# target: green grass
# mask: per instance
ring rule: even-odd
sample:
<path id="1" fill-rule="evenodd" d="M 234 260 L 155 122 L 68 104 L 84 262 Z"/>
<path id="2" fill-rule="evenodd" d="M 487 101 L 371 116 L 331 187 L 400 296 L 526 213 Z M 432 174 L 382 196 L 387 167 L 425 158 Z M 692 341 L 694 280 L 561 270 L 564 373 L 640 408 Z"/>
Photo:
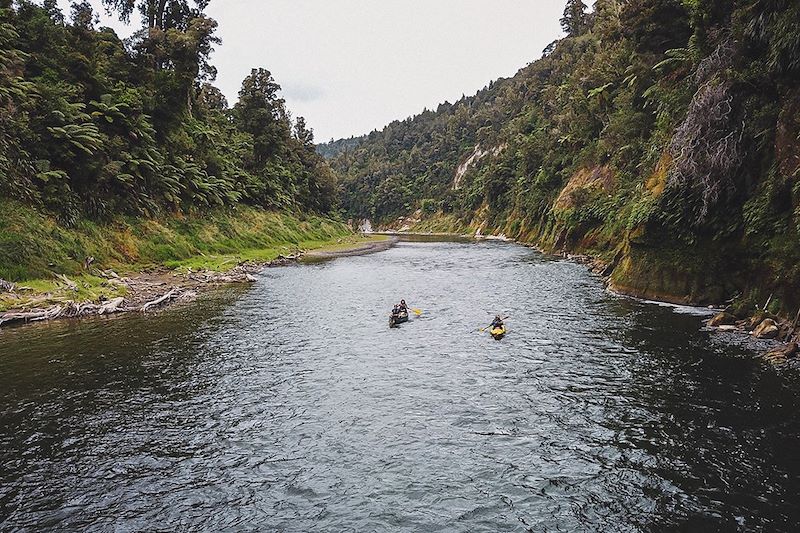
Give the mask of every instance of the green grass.
<path id="1" fill-rule="evenodd" d="M 337 243 L 342 239 L 352 238 L 352 231 L 343 223 L 319 216 L 272 212 L 244 206 L 202 213 L 180 214 L 159 219 L 138 219 L 121 217 L 103 224 L 84 220 L 67 229 L 55 220 L 28 206 L 8 201 L 0 201 L 0 278 L 31 288 L 19 294 L 28 301 L 49 293 L 53 299 L 95 300 L 101 296 L 112 297 L 120 294 L 120 289 L 102 278 L 90 276 L 83 268 L 84 259 L 94 257 L 93 267 L 113 269 L 121 275 L 152 267 L 183 269 L 225 271 L 244 261 L 266 262 L 283 255 Z M 0 294 L 0 309 L 19 307 L 20 298 Z M 66 275 L 79 286 L 74 292 L 55 277 L 59 274 Z"/>
<path id="2" fill-rule="evenodd" d="M 102 298 L 111 299 L 119 296 L 123 296 L 127 293 L 127 289 L 124 285 L 111 283 L 110 281 L 100 277 L 88 275 L 81 275 L 68 278 L 77 285 L 77 290 L 73 289 L 66 283 L 59 279 L 41 279 L 24 281 L 18 284 L 18 290 L 13 293 L 0 293 L 0 311 L 35 306 L 46 306 L 68 301 L 97 301 Z"/>
<path id="3" fill-rule="evenodd" d="M 269 248 L 246 249 L 236 253 L 220 254 L 202 254 L 179 260 L 169 260 L 162 263 L 168 268 L 182 270 L 204 270 L 224 272 L 235 267 L 240 263 L 245 261 L 260 262 L 272 261 L 282 255 L 290 255 L 299 248 L 294 246 L 282 246 Z"/>
<path id="4" fill-rule="evenodd" d="M 413 225 L 411 232 L 428 233 L 468 234 L 474 233 L 475 229 L 466 224 L 454 215 L 450 214 L 438 213 L 426 216 L 419 222 Z"/>

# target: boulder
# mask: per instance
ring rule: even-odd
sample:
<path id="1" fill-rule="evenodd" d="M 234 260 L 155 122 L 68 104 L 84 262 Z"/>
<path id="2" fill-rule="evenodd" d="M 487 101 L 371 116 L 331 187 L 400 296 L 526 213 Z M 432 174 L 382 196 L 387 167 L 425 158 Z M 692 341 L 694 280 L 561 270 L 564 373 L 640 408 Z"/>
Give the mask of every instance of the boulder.
<path id="1" fill-rule="evenodd" d="M 777 325 L 774 320 L 767 318 L 762 321 L 753 331 L 753 336 L 760 339 L 774 339 L 779 334 L 779 329 Z"/>
<path id="2" fill-rule="evenodd" d="M 708 326 L 715 327 L 726 325 L 734 325 L 736 322 L 736 317 L 730 313 L 724 312 L 720 312 L 708 321 Z"/>

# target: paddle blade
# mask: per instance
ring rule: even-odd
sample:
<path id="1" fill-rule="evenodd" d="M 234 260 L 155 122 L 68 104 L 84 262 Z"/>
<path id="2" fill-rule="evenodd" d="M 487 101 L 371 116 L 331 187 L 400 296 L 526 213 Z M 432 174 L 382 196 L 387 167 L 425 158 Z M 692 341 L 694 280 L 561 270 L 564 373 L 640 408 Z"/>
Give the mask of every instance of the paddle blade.
<path id="1" fill-rule="evenodd" d="M 423 311 L 420 309 L 416 308 L 412 308 L 412 312 L 416 314 L 417 316 L 421 315 Z"/>

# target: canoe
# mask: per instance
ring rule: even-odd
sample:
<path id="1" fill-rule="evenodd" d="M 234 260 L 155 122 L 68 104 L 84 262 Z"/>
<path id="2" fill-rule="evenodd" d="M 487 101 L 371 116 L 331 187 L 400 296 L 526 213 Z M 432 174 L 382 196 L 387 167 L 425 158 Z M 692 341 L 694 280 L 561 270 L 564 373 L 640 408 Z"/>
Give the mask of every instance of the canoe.
<path id="1" fill-rule="evenodd" d="M 498 328 L 494 328 L 490 330 L 490 334 L 497 340 L 498 340 L 502 339 L 505 335 L 506 334 L 506 330 L 505 326 L 503 326 Z"/>
<path id="2" fill-rule="evenodd" d="M 396 327 L 400 324 L 408 322 L 409 316 L 407 312 L 402 312 L 397 315 L 390 315 L 390 322 L 389 320 L 390 327 Z"/>

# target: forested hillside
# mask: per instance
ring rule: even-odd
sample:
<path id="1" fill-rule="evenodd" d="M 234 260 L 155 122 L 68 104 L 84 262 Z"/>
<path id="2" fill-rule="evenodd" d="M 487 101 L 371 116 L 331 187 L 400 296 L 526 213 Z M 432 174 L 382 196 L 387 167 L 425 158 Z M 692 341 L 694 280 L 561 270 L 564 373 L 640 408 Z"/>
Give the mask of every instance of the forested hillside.
<path id="1" fill-rule="evenodd" d="M 110 28 L 96 28 L 95 16 L 88 1 L 75 2 L 65 17 L 53 1 L 0 0 L 0 196 L 4 212 L 15 210 L 14 205 L 26 205 L 69 229 L 87 221 L 103 223 L 120 216 L 173 218 L 178 214 L 209 214 L 211 210 L 246 204 L 259 208 L 328 213 L 334 205 L 335 183 L 330 167 L 315 151 L 313 136 L 302 117 L 293 120 L 279 95 L 280 88 L 267 70 L 256 69 L 243 81 L 237 104 L 230 108 L 220 91 L 211 84 L 216 72 L 208 60 L 218 40 L 214 35 L 217 23 L 202 13 L 208 0 L 157 2 L 108 0 L 103 3 L 125 21 L 134 9 L 141 11 L 146 26 L 124 43 Z M 15 227 L 0 213 L 0 273 L 25 264 L 31 254 L 46 258 L 47 250 L 39 250 L 24 228 Z"/>
<path id="2" fill-rule="evenodd" d="M 213 36 L 217 23 L 203 14 L 204 0 L 193 5 L 186 1 L 154 3 L 108 0 L 106 4 L 126 18 L 134 8 L 140 8 L 149 24 L 125 44 L 110 29 L 94 28 L 94 17 L 89 2 L 74 3 L 68 21 L 50 0 L 41 7 L 27 0 L 4 2 L 0 13 L 0 143 L 0 189 L 4 196 L 43 206 L 68 224 L 83 216 L 101 218 L 120 213 L 151 215 L 171 210 L 245 203 L 265 207 L 298 207 L 319 211 L 330 210 L 334 192 L 333 178 L 326 164 L 315 154 L 312 136 L 301 117 L 293 123 L 278 93 L 279 88 L 267 70 L 255 69 L 242 85 L 239 102 L 230 109 L 221 93 L 211 85 L 215 72 L 208 58 L 218 40 Z"/>
<path id="3" fill-rule="evenodd" d="M 352 137 L 344 139 L 334 140 L 332 139 L 330 142 L 317 145 L 317 152 L 322 156 L 326 158 L 333 158 L 343 153 L 351 151 L 359 146 L 363 141 L 365 137 L 361 136 L 362 137 Z"/>
<path id="4" fill-rule="evenodd" d="M 386 224 L 420 209 L 427 219 L 424 227 L 501 233 L 557 251 L 587 252 L 607 260 L 613 285 L 630 293 L 681 301 L 720 302 L 736 296 L 748 306 L 771 295 L 770 308 L 794 312 L 800 304 L 800 238 L 800 23 L 800 3 L 789 0 L 598 0 L 591 14 L 580 0 L 569 0 L 561 22 L 567 36 L 547 47 L 542 58 L 522 69 L 515 77 L 495 82 L 475 95 L 390 125 L 336 156 L 332 163 L 342 179 L 342 202 L 349 214 Z"/>

